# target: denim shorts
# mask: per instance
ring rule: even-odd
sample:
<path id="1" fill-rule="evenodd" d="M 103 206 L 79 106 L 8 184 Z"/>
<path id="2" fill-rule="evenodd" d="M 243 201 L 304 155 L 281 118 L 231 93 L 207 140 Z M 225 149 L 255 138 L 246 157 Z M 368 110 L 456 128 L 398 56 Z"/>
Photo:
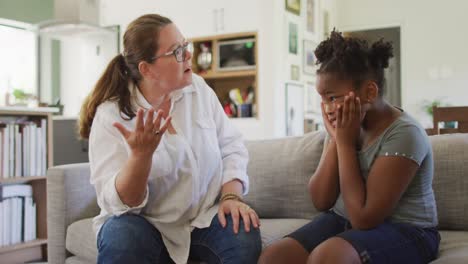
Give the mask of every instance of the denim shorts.
<path id="1" fill-rule="evenodd" d="M 362 263 L 428 263 L 436 258 L 440 241 L 440 236 L 436 227 L 426 228 L 419 227 L 406 223 L 396 223 L 386 222 L 372 229 L 366 230 L 360 230 L 352 229 L 349 221 L 331 210 L 320 214 L 309 223 L 297 230 L 287 236 L 299 242 L 308 252 L 312 252 L 314 248 L 324 241 L 332 237 L 339 237 L 344 239 L 352 245 L 360 256 Z"/>

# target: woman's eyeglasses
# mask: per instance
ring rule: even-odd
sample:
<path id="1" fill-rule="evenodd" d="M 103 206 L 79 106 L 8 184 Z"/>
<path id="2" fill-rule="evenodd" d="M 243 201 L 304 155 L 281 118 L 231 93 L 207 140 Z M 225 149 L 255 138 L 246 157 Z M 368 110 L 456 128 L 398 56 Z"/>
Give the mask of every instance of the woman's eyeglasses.
<path id="1" fill-rule="evenodd" d="M 187 52 L 186 51 L 192 52 L 193 50 L 193 46 L 191 42 L 186 42 L 181 46 L 180 46 L 173 50 L 158 56 L 156 56 L 150 59 L 151 63 L 152 62 L 162 57 L 174 55 L 174 58 L 175 56 L 177 62 L 183 62 L 185 61 L 187 56 Z"/>

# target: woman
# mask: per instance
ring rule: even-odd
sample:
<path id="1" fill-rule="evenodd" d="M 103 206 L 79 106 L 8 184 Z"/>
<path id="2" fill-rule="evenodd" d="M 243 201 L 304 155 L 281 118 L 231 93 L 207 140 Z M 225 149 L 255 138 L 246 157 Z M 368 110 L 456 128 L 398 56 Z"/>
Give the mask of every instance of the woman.
<path id="1" fill-rule="evenodd" d="M 315 52 L 319 64 L 317 90 L 322 98 L 322 111 L 324 123 L 329 135 L 327 139 L 319 166 L 309 182 L 309 191 L 314 206 L 322 212 L 311 222 L 266 249 L 260 258 L 260 263 L 426 263 L 436 258 L 440 239 L 437 229 L 437 211 L 432 187 L 433 169 L 433 160 L 431 147 L 424 129 L 411 117 L 401 109 L 391 105 L 383 99 L 384 89 L 384 68 L 388 67 L 389 58 L 393 56 L 391 44 L 382 40 L 375 42 L 370 48 L 366 41 L 353 38 L 345 38 L 338 32 L 333 31 L 330 38 L 320 43 Z"/>
<path id="2" fill-rule="evenodd" d="M 249 182 L 246 172 L 248 155 L 240 134 L 226 117 L 214 92 L 201 78 L 191 72 L 191 54 L 187 49 L 189 45 L 175 25 L 167 18 L 152 14 L 141 16 L 129 25 L 124 36 L 124 52 L 113 59 L 82 107 L 80 122 L 80 132 L 83 137 L 89 137 L 89 154 L 91 169 L 91 182 L 95 187 L 101 212 L 94 220 L 94 228 L 97 235 L 98 263 L 186 263 L 189 258 L 210 263 L 256 263 L 261 247 L 258 216 L 242 199 L 242 195 L 247 193 Z"/>

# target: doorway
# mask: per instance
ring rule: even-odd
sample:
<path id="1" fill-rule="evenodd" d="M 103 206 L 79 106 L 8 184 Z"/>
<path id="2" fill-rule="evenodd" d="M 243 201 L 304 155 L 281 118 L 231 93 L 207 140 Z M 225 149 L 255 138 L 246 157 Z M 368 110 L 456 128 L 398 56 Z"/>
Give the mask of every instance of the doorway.
<path id="1" fill-rule="evenodd" d="M 389 27 L 387 28 L 369 29 L 365 30 L 351 31 L 344 32 L 344 36 L 349 36 L 367 40 L 371 44 L 376 41 L 382 38 L 386 41 L 390 41 L 393 45 L 393 49 L 394 57 L 389 60 L 389 67 L 385 69 L 384 76 L 386 81 L 384 97 L 388 102 L 395 106 L 401 107 L 401 46 L 400 27 Z"/>

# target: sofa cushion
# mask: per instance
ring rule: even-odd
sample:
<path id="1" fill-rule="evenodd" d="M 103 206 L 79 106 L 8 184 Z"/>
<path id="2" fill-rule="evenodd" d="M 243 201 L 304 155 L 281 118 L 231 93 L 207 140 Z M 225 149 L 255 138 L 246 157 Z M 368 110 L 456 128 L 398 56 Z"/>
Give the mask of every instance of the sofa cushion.
<path id="1" fill-rule="evenodd" d="M 67 230 L 66 245 L 66 249 L 76 257 L 67 258 L 67 263 L 95 263 L 97 258 L 97 247 L 96 238 L 92 230 L 92 218 L 88 218 L 76 222 L 69 226 Z M 264 248 L 273 242 L 279 239 L 301 227 L 310 221 L 305 219 L 261 219 L 261 225 L 260 229 L 262 238 L 262 244 Z"/>
<path id="2" fill-rule="evenodd" d="M 96 263 L 96 261 L 92 261 L 84 259 L 80 257 L 74 256 L 70 257 L 68 257 L 65 262 L 65 264 L 92 264 Z"/>
<path id="3" fill-rule="evenodd" d="M 290 219 L 283 218 L 285 219 L 261 219 L 261 227 L 260 227 L 262 242 L 262 247 L 264 248 L 268 246 L 274 242 L 280 239 L 298 229 L 311 221 L 306 219 L 296 219 L 288 218 Z"/>
<path id="4" fill-rule="evenodd" d="M 434 154 L 434 171 L 433 188 L 435 193 L 440 229 L 455 230 L 468 230 L 468 134 L 448 134 L 446 135 L 439 135 L 430 137 Z"/>
<path id="5" fill-rule="evenodd" d="M 97 258 L 97 246 L 96 237 L 93 231 L 92 226 L 92 218 L 89 218 L 77 221 L 72 224 L 67 228 L 66 245 L 66 249 L 71 253 L 76 256 L 83 261 L 96 262 Z"/>
<path id="6" fill-rule="evenodd" d="M 76 255 L 68 258 L 66 264 L 72 264 L 96 263 L 97 256 L 96 239 L 92 229 L 92 218 L 78 221 L 69 226 L 67 230 L 66 245 L 67 250 Z M 434 264 L 451 263 L 449 264 L 467 263 L 468 257 L 468 232 L 464 231 L 440 231 L 442 238 L 439 249 L 439 258 L 433 262 Z M 301 227 L 310 221 L 306 219 L 261 219 L 261 225 L 260 229 L 262 238 L 262 243 L 263 247 L 269 246 L 270 244 Z"/>
<path id="7" fill-rule="evenodd" d="M 437 259 L 430 264 L 440 264 L 444 263 L 457 264 L 463 264 L 468 263 L 468 232 L 464 231 L 440 231 L 441 237 L 442 238 L 439 249 L 439 255 Z"/>
<path id="8" fill-rule="evenodd" d="M 307 187 L 309 179 L 316 169 L 322 153 L 323 143 L 326 134 L 325 131 L 317 131 L 306 134 L 301 137 L 291 137 L 267 140 L 251 141 L 246 143 L 250 158 L 248 168 L 248 173 L 250 181 L 250 190 L 246 198 L 247 203 L 254 208 L 261 218 L 296 218 L 311 219 L 316 212 L 309 196 Z"/>

